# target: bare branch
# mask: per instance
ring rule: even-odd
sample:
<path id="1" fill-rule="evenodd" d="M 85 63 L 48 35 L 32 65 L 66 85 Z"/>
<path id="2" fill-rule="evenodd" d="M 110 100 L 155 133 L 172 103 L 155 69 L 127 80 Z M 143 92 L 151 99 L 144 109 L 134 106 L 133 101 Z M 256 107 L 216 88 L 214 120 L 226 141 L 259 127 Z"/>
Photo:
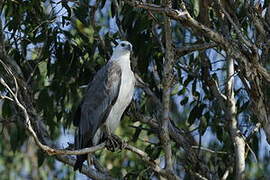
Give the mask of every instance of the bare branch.
<path id="1" fill-rule="evenodd" d="M 192 148 L 197 149 L 203 150 L 203 151 L 211 153 L 220 154 L 228 154 L 228 152 L 221 151 L 217 151 L 213 150 L 200 146 L 192 146 Z"/>
<path id="2" fill-rule="evenodd" d="M 166 163 L 165 168 L 173 172 L 172 152 L 171 147 L 169 134 L 168 129 L 168 127 L 170 119 L 169 114 L 170 114 L 170 110 L 171 88 L 173 76 L 173 67 L 174 57 L 172 45 L 172 37 L 171 22 L 169 18 L 165 14 L 164 16 L 164 23 L 165 45 L 165 59 L 163 72 L 162 87 L 163 85 L 162 104 L 162 118 L 160 126 L 160 137 L 161 143 L 163 147 L 165 155 L 165 161 Z M 163 5 L 168 7 L 171 8 L 172 4 L 171 5 L 169 1 L 163 0 Z"/>
<path id="3" fill-rule="evenodd" d="M 183 46 L 179 48 L 175 49 L 176 53 L 177 56 L 181 56 L 185 55 L 194 51 L 205 50 L 211 48 L 213 48 L 217 46 L 217 44 L 213 42 L 209 43 L 201 43 L 186 45 L 186 44 Z"/>
<path id="4" fill-rule="evenodd" d="M 6 99 L 10 101 L 15 101 L 13 99 L 7 96 L 1 95 L 0 93 L 0 99 Z"/>
<path id="5" fill-rule="evenodd" d="M 164 7 L 157 5 L 148 3 L 144 3 L 139 1 L 136 1 L 122 0 L 126 3 L 134 7 L 141 8 L 152 11 L 160 13 L 165 13 L 167 16 L 172 17 L 179 17 L 187 15 L 187 12 L 181 12 L 177 10 L 173 9 L 170 7 Z"/>
<path id="6" fill-rule="evenodd" d="M 221 179 L 222 180 L 226 180 L 229 175 L 230 170 L 229 172 L 228 168 L 223 175 Z"/>
<path id="7" fill-rule="evenodd" d="M 234 63 L 233 59 L 229 57 L 228 59 L 227 70 L 227 84 L 226 88 L 227 104 L 225 111 L 225 117 L 229 124 L 229 128 L 231 136 L 232 141 L 234 145 L 235 159 L 235 164 L 236 168 L 235 172 L 236 174 L 235 179 L 240 180 L 244 179 L 245 161 L 245 143 L 244 139 L 243 139 L 240 131 L 237 126 L 237 122 L 236 115 L 237 114 L 236 109 L 236 102 L 234 96 L 234 80 L 233 76 L 234 72 Z"/>
<path id="8" fill-rule="evenodd" d="M 196 172 L 197 173 L 194 173 L 197 178 L 201 180 L 208 180 L 208 179 L 204 177 L 200 174 Z"/>

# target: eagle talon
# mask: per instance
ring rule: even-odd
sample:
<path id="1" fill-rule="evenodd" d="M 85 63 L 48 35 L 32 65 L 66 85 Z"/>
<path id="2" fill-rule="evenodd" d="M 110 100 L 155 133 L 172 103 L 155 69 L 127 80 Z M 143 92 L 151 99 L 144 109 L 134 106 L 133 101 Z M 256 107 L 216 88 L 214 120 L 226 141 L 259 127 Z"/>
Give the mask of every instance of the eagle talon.
<path id="1" fill-rule="evenodd" d="M 122 149 L 123 145 L 122 141 L 118 136 L 111 134 L 111 135 L 107 137 L 105 144 L 105 147 L 110 151 L 115 152 L 116 149 Z"/>
<path id="2" fill-rule="evenodd" d="M 120 146 L 121 150 L 126 148 L 127 146 L 127 142 L 126 141 L 122 141 L 121 144 L 121 148 Z"/>

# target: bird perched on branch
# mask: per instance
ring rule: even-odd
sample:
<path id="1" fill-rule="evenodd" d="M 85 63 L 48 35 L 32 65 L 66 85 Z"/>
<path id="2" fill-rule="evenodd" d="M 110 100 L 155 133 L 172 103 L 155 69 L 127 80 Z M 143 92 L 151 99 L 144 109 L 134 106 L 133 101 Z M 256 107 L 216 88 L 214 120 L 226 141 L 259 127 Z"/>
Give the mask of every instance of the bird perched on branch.
<path id="1" fill-rule="evenodd" d="M 87 91 L 84 98 L 78 108 L 73 121 L 74 125 L 78 127 L 75 136 L 75 148 L 80 149 L 97 145 L 103 141 L 106 141 L 107 148 L 113 151 L 120 143 L 118 138 L 113 133 L 119 125 L 122 114 L 131 102 L 134 90 L 135 82 L 135 78 L 130 66 L 130 54 L 133 46 L 127 41 L 121 41 L 115 48 L 111 57 L 107 64 L 97 72 L 92 81 L 88 84 Z M 81 171 L 83 163 L 87 158 L 87 155 L 78 155 L 74 166 L 74 170 L 78 169 Z"/>

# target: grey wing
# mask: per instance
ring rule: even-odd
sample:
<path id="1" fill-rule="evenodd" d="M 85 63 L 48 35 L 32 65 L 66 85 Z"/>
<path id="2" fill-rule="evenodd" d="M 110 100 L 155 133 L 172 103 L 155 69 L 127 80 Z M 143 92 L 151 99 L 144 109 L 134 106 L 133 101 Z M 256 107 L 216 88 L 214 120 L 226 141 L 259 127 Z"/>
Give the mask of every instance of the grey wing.
<path id="1" fill-rule="evenodd" d="M 76 148 L 83 148 L 88 146 L 92 146 L 92 140 L 97 130 L 106 119 L 109 113 L 119 94 L 120 87 L 121 83 L 121 69 L 118 65 L 111 62 L 104 66 L 96 75 L 93 80 L 89 83 L 87 92 L 82 103 L 79 108 L 80 114 L 78 125 L 79 126 L 79 130 L 76 136 Z"/>

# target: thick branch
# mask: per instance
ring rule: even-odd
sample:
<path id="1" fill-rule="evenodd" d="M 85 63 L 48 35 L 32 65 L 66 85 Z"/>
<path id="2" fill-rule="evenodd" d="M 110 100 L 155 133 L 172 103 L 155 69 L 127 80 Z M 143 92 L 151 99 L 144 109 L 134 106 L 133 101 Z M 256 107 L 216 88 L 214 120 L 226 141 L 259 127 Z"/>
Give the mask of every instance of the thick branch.
<path id="1" fill-rule="evenodd" d="M 227 83 L 226 87 L 227 103 L 227 108 L 225 112 L 226 113 L 225 117 L 229 124 L 229 128 L 231 136 L 232 141 L 234 145 L 235 159 L 235 165 L 236 167 L 235 172 L 236 176 L 235 179 L 240 180 L 244 179 L 245 161 L 245 143 L 244 139 L 243 139 L 240 131 L 237 126 L 237 122 L 236 115 L 237 114 L 236 109 L 236 102 L 234 96 L 234 67 L 234 62 L 232 58 L 228 58 L 227 73 Z"/>
<path id="2" fill-rule="evenodd" d="M 172 172 L 173 170 L 172 153 L 169 135 L 168 128 L 169 123 L 170 119 L 170 107 L 171 85 L 173 77 L 173 66 L 172 64 L 174 60 L 174 58 L 172 46 L 172 36 L 171 23 L 169 17 L 168 18 L 165 14 L 164 17 L 164 22 L 165 44 L 165 59 L 163 73 L 162 86 L 163 84 L 162 105 L 162 117 L 160 130 L 160 135 L 161 143 L 162 143 L 165 154 L 165 160 L 166 164 L 165 168 L 171 171 Z M 164 6 L 166 6 L 171 7 L 171 3 L 170 5 L 166 0 L 163 1 Z"/>

